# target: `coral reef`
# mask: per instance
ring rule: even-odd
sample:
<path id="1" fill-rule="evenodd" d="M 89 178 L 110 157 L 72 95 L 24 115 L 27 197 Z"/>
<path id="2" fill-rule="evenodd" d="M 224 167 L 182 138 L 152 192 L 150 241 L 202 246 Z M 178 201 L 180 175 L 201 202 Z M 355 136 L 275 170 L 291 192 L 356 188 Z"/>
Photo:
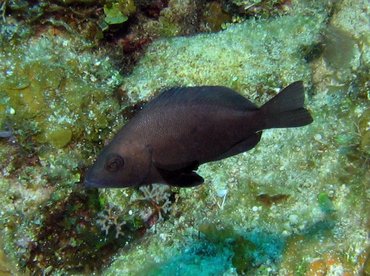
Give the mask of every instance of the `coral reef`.
<path id="1" fill-rule="evenodd" d="M 231 1 L 225 1 L 225 3 L 231 10 L 235 10 L 240 15 L 248 17 L 258 17 L 267 18 L 279 15 L 285 14 L 289 10 L 292 3 L 288 0 L 235 0 Z"/>
<path id="2" fill-rule="evenodd" d="M 320 40 L 320 33 L 325 17 L 325 11 L 319 12 L 314 16 L 307 16 L 303 14 L 281 17 L 274 20 L 251 20 L 241 24 L 230 27 L 222 33 L 215 35 L 207 34 L 189 38 L 187 37 L 157 41 L 151 45 L 132 73 L 125 81 L 123 88 L 130 96 L 133 101 L 146 99 L 165 87 L 188 85 L 215 85 L 220 83 L 241 92 L 253 101 L 264 102 L 268 96 L 274 94 L 276 89 L 298 79 L 304 79 L 308 84 L 311 77 L 309 65 L 302 57 L 303 48 L 309 48 Z M 294 37 L 294 43 L 291 43 L 292 37 Z M 270 93 L 264 93 L 267 89 Z M 308 7 L 301 7 L 308 10 Z M 143 76 L 148 76 L 144 80 Z"/>
<path id="3" fill-rule="evenodd" d="M 368 130 L 367 99 L 369 79 L 361 73 L 368 65 L 368 32 L 359 27 L 354 35 L 356 39 L 348 42 L 348 31 L 367 19 L 368 15 L 360 12 L 366 5 L 364 1 L 356 3 L 359 17 L 334 25 L 335 19 L 341 15 L 350 16 L 349 2 L 344 1 L 333 7 L 331 2 L 325 8 L 301 3 L 295 5 L 296 14 L 267 20 L 247 21 L 216 35 L 200 35 L 190 38 L 178 38 L 158 41 L 152 44 L 131 75 L 126 78 L 122 89 L 128 93 L 131 101 L 146 100 L 165 87 L 186 85 L 221 84 L 234 88 L 254 101 L 262 103 L 276 91 L 275 87 L 281 87 L 296 79 L 304 79 L 306 84 L 315 83 L 308 88 L 309 96 L 308 103 L 316 121 L 310 126 L 302 129 L 265 131 L 261 143 L 253 151 L 212 164 L 203 165 L 199 170 L 209 183 L 196 189 L 179 191 L 179 200 L 172 212 L 175 217 L 156 227 L 157 232 L 133 250 L 121 254 L 105 272 L 109 275 L 120 273 L 146 273 L 154 267 L 157 274 L 175 271 L 183 275 L 194 273 L 209 275 L 213 273 L 264 275 L 279 274 L 315 275 L 321 269 L 327 273 L 359 273 L 365 261 L 363 257 L 368 241 L 368 210 L 364 207 L 369 203 L 368 170 L 368 156 L 364 147 Z M 273 237 L 283 242 L 283 250 L 271 249 L 265 260 L 257 258 L 256 252 L 266 247 Z M 346 53 L 341 67 L 331 47 L 334 41 L 341 43 L 343 39 L 347 41 L 341 46 Z M 140 269 L 137 263 L 124 264 L 131 260 L 148 259 L 148 267 Z M 256 232 L 255 240 L 248 239 L 251 228 Z M 333 30 L 330 38 L 325 28 L 333 24 Z M 220 236 L 219 242 L 209 236 Z"/>
<path id="4" fill-rule="evenodd" d="M 367 1 L 210 1 L 110 1 L 70 0 L 42 6 L 40 1 L 5 1 L 0 9 L 5 21 L 0 27 L 0 198 L 0 274 L 18 273 L 54 275 L 88 273 L 111 275 L 212 275 L 217 274 L 238 275 L 356 275 L 369 272 L 369 200 L 369 86 L 370 50 L 369 11 Z M 314 123 L 304 128 L 265 131 L 258 146 L 249 152 L 220 161 L 200 166 L 199 172 L 208 181 L 197 188 L 181 189 L 160 185 L 128 189 L 106 189 L 86 191 L 81 187 L 84 173 L 106 141 L 147 101 L 163 88 L 186 85 L 223 85 L 233 88 L 257 104 L 263 103 L 288 84 L 303 79 L 307 89 L 307 105 L 314 117 Z M 116 51 L 109 48 L 113 40 L 120 46 L 124 56 L 115 61 Z M 226 29 L 217 33 L 180 37 L 173 36 Z M 89 23 L 95 31 L 85 36 L 82 31 Z M 96 42 L 98 32 L 105 38 L 102 44 Z M 101 24 L 105 17 L 108 28 L 103 32 Z M 72 12 L 66 16 L 61 15 L 66 9 Z M 117 69 L 122 63 L 130 66 Z M 96 16 L 91 11 L 98 7 Z"/>
<path id="5" fill-rule="evenodd" d="M 55 213 L 59 214 L 58 218 L 72 214 L 90 218 L 96 211 L 82 215 L 78 212 L 65 211 L 67 201 L 78 210 L 84 209 L 80 205 L 88 200 L 70 200 L 70 196 L 75 188 L 91 151 L 109 132 L 115 121 L 120 124 L 119 106 L 113 94 L 114 89 L 121 83 L 122 78 L 110 63 L 109 59 L 97 53 L 93 54 L 87 52 L 83 41 L 61 35 L 55 38 L 47 31 L 42 37 L 36 37 L 25 43 L 19 44 L 14 40 L 8 43 L 3 42 L 0 54 L 1 65 L 0 88 L 1 102 L 0 129 L 8 129 L 12 136 L 1 141 L 1 172 L 0 187 L 3 198 L 0 221 L 2 237 L 6 254 L 17 261 L 21 269 L 28 267 L 37 271 L 47 269 L 51 270 L 55 264 L 59 263 L 50 252 L 63 256 L 67 253 L 56 249 L 61 243 L 50 244 L 50 238 L 59 236 L 60 232 L 72 235 L 61 242 L 68 243 L 82 232 L 73 234 L 65 228 L 76 222 L 75 217 L 61 221 L 58 227 L 47 225 L 56 219 Z M 77 265 L 66 261 L 65 267 L 74 267 Z M 73 247 L 82 249 L 80 239 Z M 54 206 L 51 214 L 48 206 Z"/>

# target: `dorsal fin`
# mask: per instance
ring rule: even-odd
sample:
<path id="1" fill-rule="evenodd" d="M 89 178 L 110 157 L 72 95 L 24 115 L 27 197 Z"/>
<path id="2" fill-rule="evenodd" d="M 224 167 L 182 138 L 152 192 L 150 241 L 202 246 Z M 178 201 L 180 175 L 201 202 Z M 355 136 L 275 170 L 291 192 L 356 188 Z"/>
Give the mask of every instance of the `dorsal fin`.
<path id="1" fill-rule="evenodd" d="M 145 109 L 149 109 L 167 106 L 180 105 L 207 105 L 225 107 L 238 110 L 254 110 L 258 109 L 257 106 L 236 92 L 229 88 L 221 86 L 199 86 L 195 87 L 179 87 L 171 88 L 162 92 L 144 107 Z"/>

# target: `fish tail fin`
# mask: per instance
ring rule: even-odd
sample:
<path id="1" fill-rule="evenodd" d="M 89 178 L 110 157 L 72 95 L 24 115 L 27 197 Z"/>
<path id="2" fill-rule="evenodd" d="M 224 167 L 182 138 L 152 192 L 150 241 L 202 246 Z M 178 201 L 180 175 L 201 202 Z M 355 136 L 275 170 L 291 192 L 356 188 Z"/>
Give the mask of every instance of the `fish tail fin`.
<path id="1" fill-rule="evenodd" d="M 263 112 L 265 119 L 265 129 L 272 128 L 281 128 L 298 127 L 307 125 L 314 121 L 308 110 L 304 108 L 304 87 L 302 81 L 296 81 L 286 87 L 278 94 L 266 103 L 259 109 Z"/>

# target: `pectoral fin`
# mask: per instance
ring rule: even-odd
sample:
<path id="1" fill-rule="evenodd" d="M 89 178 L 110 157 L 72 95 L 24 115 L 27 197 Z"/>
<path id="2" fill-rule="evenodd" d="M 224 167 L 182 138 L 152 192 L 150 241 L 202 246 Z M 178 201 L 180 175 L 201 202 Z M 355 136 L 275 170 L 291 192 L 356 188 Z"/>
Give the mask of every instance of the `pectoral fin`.
<path id="1" fill-rule="evenodd" d="M 160 166 L 154 165 L 161 176 L 166 182 L 168 184 L 172 186 L 183 187 L 192 187 L 197 186 L 203 183 L 204 179 L 196 173 L 193 170 L 198 168 L 199 164 L 199 163 L 195 161 L 183 168 L 174 170 L 170 167 L 169 169 L 166 169 Z"/>
<path id="2" fill-rule="evenodd" d="M 183 187 L 192 187 L 197 186 L 203 183 L 204 181 L 204 179 L 196 173 L 194 172 L 190 172 L 192 173 L 181 173 L 177 175 L 174 175 L 166 179 L 167 178 L 164 178 L 167 183 L 172 186 Z"/>

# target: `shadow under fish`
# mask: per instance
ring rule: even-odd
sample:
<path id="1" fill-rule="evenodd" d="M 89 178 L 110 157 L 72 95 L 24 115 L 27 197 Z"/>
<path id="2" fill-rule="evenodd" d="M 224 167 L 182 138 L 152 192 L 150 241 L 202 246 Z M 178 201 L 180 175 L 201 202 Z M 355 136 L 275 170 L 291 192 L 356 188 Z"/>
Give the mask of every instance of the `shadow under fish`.
<path id="1" fill-rule="evenodd" d="M 159 183 L 182 187 L 190 187 L 200 185 L 205 181 L 195 171 L 199 165 L 209 162 L 223 159 L 250 150 L 260 141 L 263 129 L 299 127 L 310 124 L 313 120 L 309 112 L 304 107 L 304 89 L 302 81 L 297 81 L 288 86 L 262 106 L 258 107 L 254 104 L 230 88 L 219 86 L 180 87 L 165 90 L 150 102 L 118 132 L 111 142 L 102 150 L 95 163 L 88 171 L 85 180 L 85 186 L 89 188 L 128 187 Z"/>

